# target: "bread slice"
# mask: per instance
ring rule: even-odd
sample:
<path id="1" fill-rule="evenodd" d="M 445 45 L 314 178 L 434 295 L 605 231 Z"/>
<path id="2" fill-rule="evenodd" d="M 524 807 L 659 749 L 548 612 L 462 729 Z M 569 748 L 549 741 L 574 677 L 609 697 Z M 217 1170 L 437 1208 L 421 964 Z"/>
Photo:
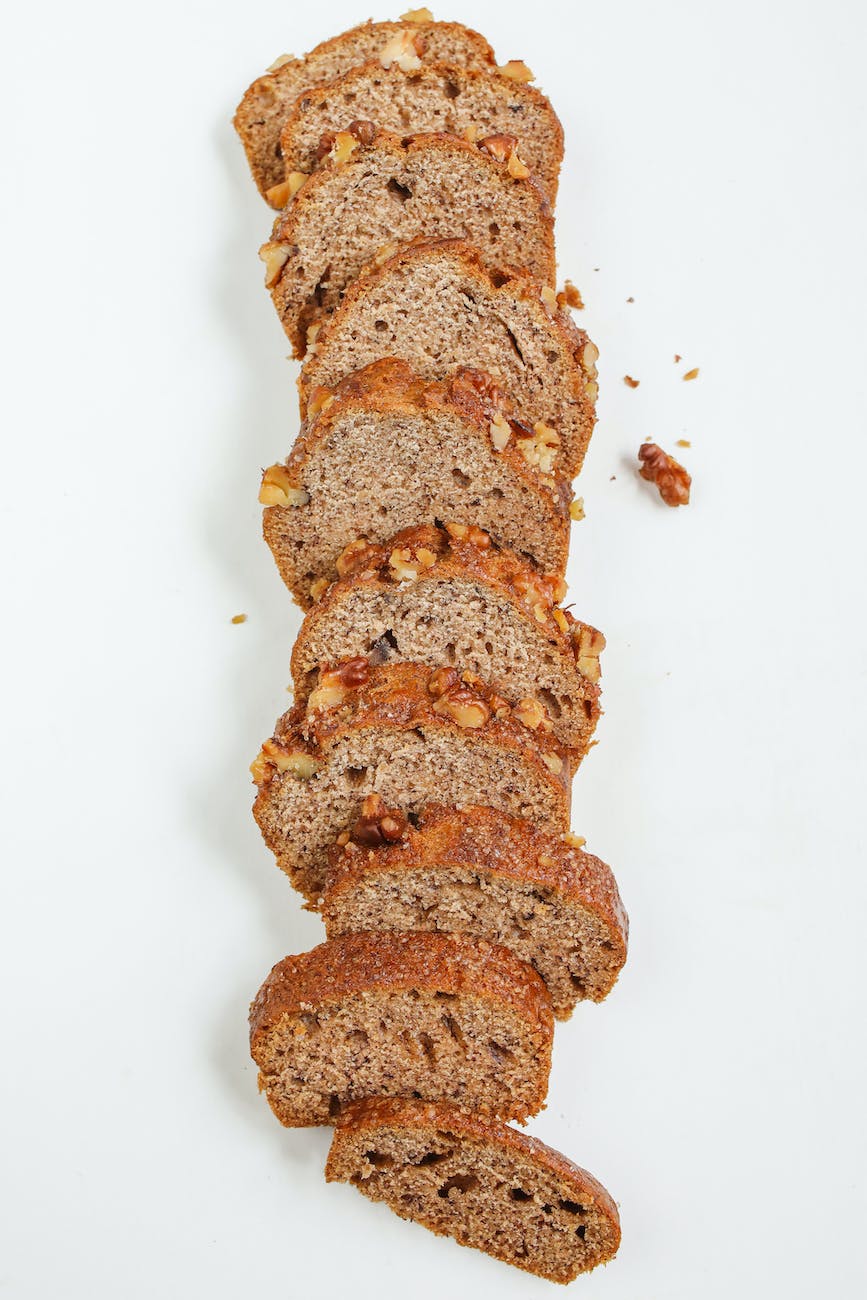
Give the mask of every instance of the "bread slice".
<path id="1" fill-rule="evenodd" d="M 377 662 L 411 661 L 451 669 L 456 679 L 470 672 L 520 707 L 525 724 L 553 733 L 568 748 L 585 754 L 599 717 L 601 633 L 558 607 L 567 590 L 561 577 L 545 577 L 512 552 L 495 547 L 487 533 L 476 527 L 423 525 L 405 529 L 382 544 L 350 543 L 341 565 L 342 577 L 330 586 L 305 617 L 291 656 L 296 697 L 303 699 L 318 668 L 342 658 L 366 656 Z"/>
<path id="2" fill-rule="evenodd" d="M 417 237 L 460 237 L 476 245 L 487 260 L 525 267 L 543 284 L 554 286 L 555 266 L 552 216 L 545 192 L 533 176 L 514 176 L 513 142 L 501 136 L 474 144 L 447 134 L 426 134 L 402 139 L 360 123 L 336 138 L 335 145 L 291 198 L 259 254 L 266 266 L 265 281 L 297 358 L 304 356 L 308 330 L 338 305 L 348 283 L 383 249 Z"/>
<path id="3" fill-rule="evenodd" d="M 486 375 L 464 369 L 443 382 L 424 383 L 403 362 L 383 360 L 344 380 L 332 394 L 319 389 L 288 460 L 264 471 L 259 498 L 264 505 L 263 533 L 286 584 L 304 608 L 342 572 L 341 553 L 359 538 L 381 543 L 405 527 L 440 521 L 485 528 L 497 544 L 520 553 L 543 572 L 563 574 L 568 550 L 570 486 L 531 467 L 514 445 L 515 430 Z"/>
<path id="4" fill-rule="evenodd" d="M 241 139 L 255 183 L 266 200 L 269 190 L 285 181 L 285 166 L 280 141 L 282 128 L 299 94 L 332 81 L 356 66 L 377 58 L 383 66 L 395 60 L 410 70 L 429 61 L 485 70 L 496 67 L 493 51 L 483 36 L 457 23 L 406 20 L 394 22 L 365 23 L 321 44 L 305 57 L 282 56 L 248 88 L 236 112 L 233 125 Z"/>
<path id="5" fill-rule="evenodd" d="M 462 935 L 404 934 L 350 934 L 278 963 L 262 986 L 251 1008 L 251 1053 L 260 1070 L 259 1083 L 279 1121 L 288 1126 L 332 1123 L 347 1102 L 373 1095 L 455 1099 L 490 1114 L 522 1120 L 541 1109 L 547 1091 L 554 1023 L 545 986 L 534 971 L 506 950 Z"/>
<path id="6" fill-rule="evenodd" d="M 619 1216 L 612 1197 L 594 1177 L 542 1142 L 503 1123 L 476 1115 L 454 1105 L 413 1100 L 377 1098 L 351 1104 L 338 1117 L 326 1166 L 326 1180 L 351 1183 L 371 1200 L 385 1202 L 396 1214 L 553 1282 L 566 1283 L 614 1257 L 620 1244 Z"/>
<path id="7" fill-rule="evenodd" d="M 563 129 L 547 98 L 534 87 L 498 73 L 429 63 L 406 72 L 396 63 L 385 69 L 379 59 L 355 68 L 326 85 L 305 91 L 296 101 L 282 130 L 281 141 L 286 173 L 312 171 L 321 152 L 323 136 L 329 148 L 338 131 L 346 130 L 353 121 L 364 120 L 395 134 L 441 132 L 478 138 L 502 135 L 515 136 L 518 157 L 541 182 L 553 207 L 563 153 Z"/>
<path id="8" fill-rule="evenodd" d="M 308 349 L 299 383 L 303 412 L 316 387 L 334 388 L 345 376 L 385 356 L 405 359 L 426 381 L 440 378 L 462 366 L 478 368 L 490 374 L 513 405 L 515 417 L 530 428 L 540 420 L 557 434 L 551 469 L 563 478 L 575 476 L 580 470 L 594 426 L 598 351 L 585 332 L 577 328 L 550 288 L 545 290 L 526 272 L 495 269 L 486 264 L 472 246 L 461 240 L 411 241 L 378 265 L 371 265 L 349 285 L 339 306 L 316 333 L 314 345 Z M 538 459 L 536 445 L 526 440 L 518 444 L 531 461 Z"/>
<path id="9" fill-rule="evenodd" d="M 601 1001 L 610 992 L 626 959 L 628 922 L 611 870 L 599 859 L 583 851 L 577 837 L 554 835 L 533 824 L 484 807 L 470 806 L 458 809 L 432 804 L 422 812 L 414 829 L 374 800 L 343 844 L 331 846 L 322 913 L 329 938 L 348 932 L 406 930 L 466 933 L 506 947 L 534 968 L 546 983 L 556 1017 L 568 1020 L 578 1000 Z"/>
<path id="10" fill-rule="evenodd" d="M 323 674 L 308 698 L 282 717 L 251 768 L 258 790 L 253 812 L 266 841 L 297 889 L 313 903 L 321 896 L 327 864 L 327 851 L 340 832 L 358 818 L 365 796 L 375 793 L 404 814 L 413 814 L 434 799 L 456 805 L 483 802 L 514 815 L 529 817 L 562 832 L 569 828 L 570 755 L 552 735 L 542 735 L 522 724 L 503 698 L 482 685 L 455 684 L 438 670 L 411 664 L 370 666 L 367 660 L 352 659 Z"/>

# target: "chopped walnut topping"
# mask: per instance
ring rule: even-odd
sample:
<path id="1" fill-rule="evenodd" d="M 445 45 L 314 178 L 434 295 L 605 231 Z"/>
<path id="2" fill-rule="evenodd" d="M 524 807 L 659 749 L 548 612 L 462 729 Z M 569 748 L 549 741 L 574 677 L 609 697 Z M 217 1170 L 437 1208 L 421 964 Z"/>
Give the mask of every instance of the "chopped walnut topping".
<path id="1" fill-rule="evenodd" d="M 496 134 L 486 137 L 478 142 L 478 147 L 486 152 L 497 161 L 501 163 L 506 163 L 517 146 L 518 141 L 515 136 L 504 134 Z"/>
<path id="2" fill-rule="evenodd" d="M 264 742 L 259 754 L 251 766 L 251 772 L 257 784 L 267 783 L 275 772 L 288 773 L 296 779 L 303 780 L 310 779 L 321 766 L 321 761 L 305 751 L 289 752 L 278 740 L 270 739 Z"/>
<path id="3" fill-rule="evenodd" d="M 487 549 L 491 542 L 490 536 L 487 532 L 475 525 L 465 525 L 449 522 L 445 524 L 446 531 L 456 540 L 465 541 L 481 549 Z"/>
<path id="4" fill-rule="evenodd" d="M 690 497 L 691 477 L 687 470 L 655 443 L 645 443 L 639 448 L 638 457 L 641 463 L 639 471 L 643 479 L 656 484 L 663 502 L 672 507 L 688 504 Z"/>
<path id="5" fill-rule="evenodd" d="M 585 837 L 576 834 L 572 832 L 568 832 L 562 835 L 562 841 L 570 847 L 579 850 L 583 849 L 586 842 Z"/>
<path id="6" fill-rule="evenodd" d="M 463 138 L 472 144 L 476 144 L 479 136 L 479 128 L 474 125 L 469 125 L 464 129 Z"/>
<path id="7" fill-rule="evenodd" d="M 329 408 L 335 400 L 335 394 L 322 386 L 315 388 L 307 407 L 307 418 L 311 419 Z"/>
<path id="8" fill-rule="evenodd" d="M 598 396 L 598 383 L 594 380 L 590 380 L 585 386 L 585 392 L 591 402 L 595 402 Z"/>
<path id="9" fill-rule="evenodd" d="M 556 295 L 556 301 L 558 306 L 562 311 L 566 306 L 577 310 L 583 310 L 585 305 L 579 290 L 571 281 L 567 279 L 561 292 Z"/>
<path id="10" fill-rule="evenodd" d="M 288 63 L 295 61 L 295 56 L 292 54 L 282 54 L 270 65 L 266 69 L 266 73 L 272 73 Z"/>
<path id="11" fill-rule="evenodd" d="M 552 615 L 560 631 L 565 634 L 569 634 L 569 622 L 563 610 L 556 607 L 552 609 Z"/>
<path id="12" fill-rule="evenodd" d="M 585 518 L 584 501 L 582 497 L 574 499 L 570 505 L 569 511 L 572 521 L 581 521 Z"/>
<path id="13" fill-rule="evenodd" d="M 258 254 L 265 266 L 265 288 L 273 288 L 279 280 L 285 265 L 289 257 L 289 249 L 284 245 L 273 242 L 268 242 L 261 247 Z"/>
<path id="14" fill-rule="evenodd" d="M 433 706 L 434 712 L 449 717 L 459 726 L 466 729 L 477 729 L 486 725 L 491 715 L 487 704 L 467 687 L 454 688 L 439 696 Z"/>
<path id="15" fill-rule="evenodd" d="M 507 168 L 509 175 L 516 179 L 527 179 L 530 175 L 530 169 L 519 156 L 515 149 L 510 154 L 508 160 Z"/>
<path id="16" fill-rule="evenodd" d="M 540 296 L 543 303 L 550 315 L 554 315 L 558 308 L 557 298 L 555 290 L 551 287 L 546 285 L 541 288 Z"/>
<path id="17" fill-rule="evenodd" d="M 527 65 L 522 60 L 509 60 L 503 65 L 498 66 L 496 70 L 499 74 L 506 77 L 511 80 L 522 83 L 528 83 L 534 81 L 534 75 Z"/>
<path id="18" fill-rule="evenodd" d="M 393 241 L 382 246 L 377 252 L 372 260 L 373 266 L 380 267 L 398 252 L 398 244 Z"/>
<path id="19" fill-rule="evenodd" d="M 491 441 L 494 448 L 497 452 L 502 452 L 508 444 L 511 433 L 511 429 L 509 424 L 501 413 L 497 413 L 489 426 Z"/>
<path id="20" fill-rule="evenodd" d="M 403 839 L 408 829 L 408 821 L 399 811 L 388 808 L 379 794 L 373 793 L 363 799 L 361 813 L 351 830 L 338 838 L 338 842 L 345 845 L 351 841 L 363 847 L 375 848 L 387 843 L 395 843 Z"/>
<path id="21" fill-rule="evenodd" d="M 309 503 L 310 497 L 306 491 L 292 483 L 286 466 L 277 464 L 264 470 L 258 498 L 260 503 L 266 506 L 299 507 Z"/>
<path id="22" fill-rule="evenodd" d="M 330 583 L 327 577 L 322 577 L 313 582 L 310 588 L 310 597 L 314 603 L 318 603 L 328 588 Z"/>
<path id="23" fill-rule="evenodd" d="M 640 381 L 628 375 L 624 375 L 624 383 L 629 387 L 633 389 L 637 388 L 640 384 Z"/>
<path id="24" fill-rule="evenodd" d="M 412 551 L 407 547 L 393 549 L 389 557 L 389 567 L 393 575 L 400 581 L 415 581 L 418 577 L 418 568 L 412 564 L 413 556 Z"/>
<path id="25" fill-rule="evenodd" d="M 416 35 L 408 31 L 400 31 L 390 38 L 380 52 L 379 60 L 383 68 L 389 69 L 395 64 L 405 73 L 416 71 L 421 68 L 422 64 L 418 47 Z"/>
<path id="26" fill-rule="evenodd" d="M 310 695 L 307 706 L 309 711 L 333 708 L 343 703 L 349 691 L 359 689 L 370 681 L 370 664 L 365 656 L 358 656 L 321 670 L 318 686 Z"/>
<path id="27" fill-rule="evenodd" d="M 374 564 L 378 562 L 376 550 L 367 540 L 360 538 L 349 543 L 337 558 L 335 565 L 338 575 L 342 578 L 349 577 L 355 572 L 366 567 L 366 563 L 373 559 Z"/>
<path id="28" fill-rule="evenodd" d="M 425 569 L 433 567 L 437 562 L 438 556 L 428 548 L 422 547 L 416 547 L 415 552 L 416 559 L 421 565 Z"/>
<path id="29" fill-rule="evenodd" d="M 359 140 L 349 131 L 339 131 L 335 135 L 333 144 L 328 155 L 338 166 L 346 163 L 359 145 Z"/>
<path id="30" fill-rule="evenodd" d="M 425 24 L 433 22 L 433 14 L 429 8 L 424 7 L 416 9 L 411 9 L 401 15 L 400 21 L 409 22 L 415 24 Z"/>
<path id="31" fill-rule="evenodd" d="M 378 132 L 377 126 L 372 121 L 364 119 L 355 119 L 349 125 L 348 130 L 355 138 L 360 145 L 367 147 L 373 144 L 376 139 Z"/>
<path id="32" fill-rule="evenodd" d="M 606 645 L 606 640 L 602 632 L 587 625 L 576 623 L 572 630 L 573 641 L 576 651 L 576 662 L 579 672 L 590 681 L 597 682 L 601 677 L 600 656 Z"/>
<path id="33" fill-rule="evenodd" d="M 697 367 L 684 373 L 682 377 L 683 381 L 690 381 L 696 379 L 699 374 L 699 368 Z"/>
<path id="34" fill-rule="evenodd" d="M 267 189 L 265 194 L 266 200 L 269 205 L 277 209 L 282 209 L 287 203 L 289 199 L 289 190 L 288 181 L 283 181 Z"/>
<path id="35" fill-rule="evenodd" d="M 584 371 L 593 379 L 597 378 L 598 373 L 597 368 L 597 364 L 599 357 L 599 351 L 595 344 L 589 339 L 584 345 L 581 355 L 581 361 Z"/>
<path id="36" fill-rule="evenodd" d="M 542 755 L 542 760 L 547 768 L 555 775 L 561 774 L 563 769 L 563 761 L 560 756 L 554 753 L 547 753 Z"/>
<path id="37" fill-rule="evenodd" d="M 512 711 L 512 716 L 525 726 L 532 730 L 537 730 L 546 723 L 550 724 L 544 730 L 550 730 L 551 726 L 547 713 L 541 702 L 531 696 L 518 701 Z"/>
<path id="38" fill-rule="evenodd" d="M 428 682 L 428 692 L 436 697 L 440 697 L 448 691 L 459 685 L 461 679 L 456 669 L 449 666 L 442 666 L 433 672 Z"/>

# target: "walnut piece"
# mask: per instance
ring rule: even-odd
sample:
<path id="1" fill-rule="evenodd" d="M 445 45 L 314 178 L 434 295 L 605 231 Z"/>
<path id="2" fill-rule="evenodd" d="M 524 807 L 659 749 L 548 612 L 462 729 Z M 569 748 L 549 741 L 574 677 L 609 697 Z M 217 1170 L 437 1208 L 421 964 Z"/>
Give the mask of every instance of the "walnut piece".
<path id="1" fill-rule="evenodd" d="M 285 265 L 289 257 L 289 249 L 284 245 L 274 242 L 266 242 L 259 250 L 258 256 L 265 266 L 265 288 L 273 288 L 279 280 Z"/>
<path id="2" fill-rule="evenodd" d="M 536 730 L 542 727 L 546 731 L 552 728 L 546 710 L 539 700 L 532 697 L 528 697 L 519 701 L 512 710 L 512 716 L 525 726 L 532 730 Z"/>
<path id="3" fill-rule="evenodd" d="M 490 718 L 490 711 L 486 703 L 471 690 L 463 687 L 458 687 L 450 690 L 440 696 L 433 705 L 434 712 L 449 717 L 459 726 L 466 729 L 477 729 L 486 725 Z"/>
<path id="4" fill-rule="evenodd" d="M 628 375 L 624 375 L 624 382 L 629 388 L 636 389 L 640 385 L 640 381 Z"/>
<path id="5" fill-rule="evenodd" d="M 478 142 L 478 147 L 486 152 L 500 163 L 506 163 L 517 147 L 518 142 L 515 136 L 504 134 L 497 134 L 486 137 Z"/>
<path id="6" fill-rule="evenodd" d="M 379 794 L 373 793 L 363 799 L 361 813 L 344 840 L 342 835 L 338 841 L 345 844 L 350 841 L 364 847 L 375 848 L 387 843 L 396 843 L 404 838 L 408 829 L 408 821 L 399 811 L 388 808 Z"/>
<path id="7" fill-rule="evenodd" d="M 578 497 L 571 502 L 569 510 L 570 518 L 574 521 L 581 521 L 585 518 L 584 501 L 583 497 Z"/>
<path id="8" fill-rule="evenodd" d="M 353 153 L 359 146 L 359 140 L 349 131 L 338 131 L 334 138 L 334 142 L 329 152 L 328 156 L 339 166 L 347 162 Z"/>
<path id="9" fill-rule="evenodd" d="M 465 541 L 481 549 L 487 549 L 491 542 L 490 536 L 487 532 L 475 525 L 465 525 L 449 522 L 445 524 L 446 531 L 456 540 Z"/>
<path id="10" fill-rule="evenodd" d="M 498 412 L 490 423 L 489 427 L 491 440 L 493 446 L 496 451 L 502 452 L 507 445 L 511 434 L 511 429 L 509 424 L 501 413 Z"/>
<path id="11" fill-rule="evenodd" d="M 264 470 L 258 498 L 259 502 L 265 506 L 298 507 L 308 504 L 310 499 L 309 495 L 304 489 L 292 484 L 288 471 L 284 465 L 276 464 Z"/>
<path id="12" fill-rule="evenodd" d="M 321 577 L 312 583 L 310 590 L 310 597 L 314 603 L 318 603 L 330 585 L 329 579 L 325 577 Z"/>
<path id="13" fill-rule="evenodd" d="M 273 73 L 283 66 L 296 60 L 294 54 L 282 54 L 276 58 L 272 64 L 270 64 L 266 70 L 267 73 Z"/>
<path id="14" fill-rule="evenodd" d="M 571 281 L 567 279 L 564 284 L 563 290 L 555 296 L 558 307 L 562 310 L 566 307 L 573 308 L 577 310 L 584 310 L 584 304 L 580 292 L 577 288 Z"/>
<path id="15" fill-rule="evenodd" d="M 509 155 L 507 168 L 509 175 L 516 179 L 527 179 L 530 175 L 530 170 L 518 154 L 515 149 Z"/>
<path id="16" fill-rule="evenodd" d="M 683 381 L 690 381 L 696 379 L 699 374 L 699 368 L 697 367 L 684 373 L 682 377 Z"/>
<path id="17" fill-rule="evenodd" d="M 252 764 L 250 769 L 256 784 L 266 784 L 272 779 L 274 772 L 287 773 L 299 780 L 306 780 L 311 778 L 321 766 L 321 761 L 305 751 L 288 751 L 278 740 L 270 739 L 264 742 L 259 754 Z"/>
<path id="18" fill-rule="evenodd" d="M 429 8 L 423 7 L 409 10 L 400 16 L 400 21 L 410 22 L 416 24 L 425 24 L 433 22 L 433 14 Z"/>
<path id="19" fill-rule="evenodd" d="M 581 851 L 586 843 L 585 837 L 576 834 L 572 832 L 567 832 L 561 836 L 563 842 L 570 847 Z"/>
<path id="20" fill-rule="evenodd" d="M 337 558 L 335 565 L 339 577 L 345 578 L 362 569 L 370 562 L 378 563 L 378 555 L 375 548 L 365 539 L 359 538 L 349 543 Z"/>
<path id="21" fill-rule="evenodd" d="M 579 672 L 590 681 L 597 683 L 601 675 L 600 656 L 606 645 L 605 637 L 600 631 L 588 625 L 576 623 L 572 630 L 573 642 L 576 653 L 576 662 Z"/>
<path id="22" fill-rule="evenodd" d="M 459 685 L 460 677 L 456 669 L 449 666 L 442 666 L 433 672 L 428 682 L 428 692 L 438 698 Z"/>
<path id="23" fill-rule="evenodd" d="M 318 686 L 311 694 L 308 700 L 308 711 L 312 711 L 336 707 L 343 703 L 348 693 L 367 685 L 370 679 L 370 664 L 365 656 L 357 656 L 324 669 L 320 673 Z"/>
<path id="24" fill-rule="evenodd" d="M 422 63 L 414 34 L 409 31 L 403 30 L 392 36 L 382 49 L 379 56 L 380 65 L 387 70 L 396 64 L 405 74 L 421 69 Z"/>
<path id="25" fill-rule="evenodd" d="M 534 75 L 527 65 L 523 61 L 517 60 L 509 60 L 503 65 L 498 66 L 496 70 L 499 74 L 506 77 L 511 80 L 522 83 L 528 83 L 534 81 Z"/>
<path id="26" fill-rule="evenodd" d="M 687 470 L 655 443 L 645 443 L 639 449 L 638 458 L 641 463 L 639 472 L 646 481 L 656 484 L 662 499 L 666 504 L 672 507 L 688 504 L 690 497 L 691 477 Z"/>

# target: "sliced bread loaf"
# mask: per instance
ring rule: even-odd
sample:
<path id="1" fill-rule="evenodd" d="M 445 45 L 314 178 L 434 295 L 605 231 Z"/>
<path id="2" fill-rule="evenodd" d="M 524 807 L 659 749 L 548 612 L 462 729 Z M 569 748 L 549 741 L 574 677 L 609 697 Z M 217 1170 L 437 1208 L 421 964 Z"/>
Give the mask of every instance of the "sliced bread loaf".
<path id="1" fill-rule="evenodd" d="M 402 246 L 383 262 L 371 265 L 349 285 L 339 306 L 323 324 L 306 356 L 299 384 L 303 409 L 317 387 L 333 388 L 349 374 L 387 355 L 404 359 L 426 380 L 438 379 L 461 366 L 476 367 L 490 374 L 512 403 L 516 417 L 530 430 L 539 421 L 554 431 L 558 441 L 551 440 L 551 468 L 563 478 L 579 473 L 594 425 L 598 351 L 585 332 L 577 328 L 550 288 L 544 288 L 525 272 L 489 268 L 472 246 L 461 240 L 415 241 Z M 527 436 L 515 443 L 532 464 L 538 464 L 541 449 Z"/>
<path id="2" fill-rule="evenodd" d="M 396 62 L 387 69 L 377 60 L 355 68 L 326 85 L 305 91 L 296 101 L 281 132 L 281 143 L 286 173 L 310 173 L 324 148 L 330 148 L 335 135 L 357 120 L 369 121 L 379 128 L 399 134 L 441 132 L 462 136 L 467 132 L 475 138 L 505 135 L 515 136 L 518 159 L 540 180 L 553 207 L 563 155 L 563 129 L 547 98 L 535 87 L 498 73 L 431 63 L 406 71 Z"/>
<path id="3" fill-rule="evenodd" d="M 566 1283 L 614 1257 L 620 1244 L 619 1216 L 615 1203 L 604 1187 L 591 1175 L 542 1142 L 495 1119 L 488 1119 L 450 1103 L 375 1097 L 351 1104 L 338 1117 L 326 1166 L 326 1180 L 351 1183 L 371 1200 L 385 1202 L 396 1214 L 553 1282 Z"/>
<path id="4" fill-rule="evenodd" d="M 307 699 L 282 717 L 251 768 L 258 790 L 253 812 L 266 841 L 297 889 L 315 904 L 323 890 L 329 845 L 360 815 L 365 796 L 375 793 L 403 814 L 415 814 L 434 799 L 451 804 L 481 803 L 549 825 L 557 833 L 568 829 L 570 790 L 570 754 L 554 737 L 526 727 L 504 699 L 480 684 L 454 683 L 439 670 L 412 664 L 370 666 L 366 659 L 352 659 L 323 673 Z"/>
<path id="5" fill-rule="evenodd" d="M 282 127 L 300 93 L 335 80 L 354 67 L 376 58 L 384 68 L 395 64 L 410 72 L 431 61 L 481 69 L 494 69 L 495 59 L 491 47 L 481 35 L 459 24 L 432 21 L 422 9 L 419 22 L 409 18 L 396 22 L 365 23 L 321 44 L 305 57 L 282 56 L 248 88 L 235 114 L 234 126 L 243 144 L 254 180 L 263 197 L 268 198 L 268 191 L 284 182 L 286 170 L 280 142 Z"/>
<path id="6" fill-rule="evenodd" d="M 337 306 L 348 284 L 381 250 L 419 236 L 463 238 L 478 247 L 484 258 L 526 268 L 542 283 L 553 287 L 555 276 L 553 223 L 546 193 L 532 176 L 524 177 L 514 161 L 515 138 L 497 137 L 475 144 L 444 133 L 403 138 L 377 131 L 370 123 L 359 122 L 337 135 L 334 145 L 289 201 L 260 255 L 266 267 L 265 282 L 297 357 L 304 356 L 308 331 Z"/>
<path id="7" fill-rule="evenodd" d="M 541 1109 L 547 1090 L 554 1022 L 545 986 L 533 970 L 506 950 L 459 935 L 403 934 L 350 934 L 278 963 L 262 986 L 250 1010 L 251 1053 L 260 1070 L 259 1083 L 279 1121 L 288 1126 L 332 1123 L 348 1102 L 374 1095 L 453 1099 L 485 1113 L 523 1120 Z"/>
<path id="8" fill-rule="evenodd" d="M 365 656 L 376 662 L 410 661 L 450 669 L 456 681 L 468 671 L 520 706 L 525 723 L 544 732 L 552 731 L 564 745 L 580 754 L 585 753 L 599 717 L 601 633 L 559 608 L 567 590 L 562 578 L 542 575 L 513 552 L 498 548 L 481 528 L 450 525 L 423 525 L 405 529 L 382 544 L 351 542 L 340 561 L 341 578 L 330 586 L 306 616 L 291 654 L 296 697 L 303 698 L 318 668 L 342 658 Z"/>
<path id="9" fill-rule="evenodd" d="M 265 470 L 259 498 L 265 507 L 262 530 L 284 580 L 301 605 L 307 607 L 341 572 L 337 557 L 358 538 L 382 542 L 405 527 L 440 521 L 485 528 L 497 543 L 525 556 L 544 572 L 563 574 L 567 557 L 571 488 L 531 467 L 512 443 L 515 429 L 487 376 L 464 369 L 443 382 L 422 382 L 404 362 L 383 360 L 344 380 L 332 394 L 318 389 L 288 461 Z"/>
<path id="10" fill-rule="evenodd" d="M 599 859 L 583 851 L 574 835 L 557 836 L 528 822 L 485 807 L 469 806 L 459 810 L 430 804 L 417 819 L 417 828 L 404 824 L 373 795 L 353 829 L 329 850 L 329 869 L 321 910 L 329 938 L 348 932 L 405 930 L 467 933 L 506 947 L 534 967 L 547 985 L 556 1017 L 567 1020 L 579 999 L 602 1000 L 610 992 L 626 959 L 628 922 L 611 870 Z"/>

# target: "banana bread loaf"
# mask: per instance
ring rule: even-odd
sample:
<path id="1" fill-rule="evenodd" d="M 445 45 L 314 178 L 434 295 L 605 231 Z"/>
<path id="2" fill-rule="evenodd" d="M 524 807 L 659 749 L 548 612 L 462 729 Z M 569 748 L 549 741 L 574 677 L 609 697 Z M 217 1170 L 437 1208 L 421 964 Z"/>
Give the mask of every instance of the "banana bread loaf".
<path id="1" fill-rule="evenodd" d="M 579 999 L 602 1000 L 610 992 L 626 959 L 628 922 L 611 870 L 599 859 L 583 851 L 574 835 L 556 836 L 528 822 L 485 807 L 471 806 L 459 810 L 434 804 L 422 811 L 415 829 L 385 807 L 378 796 L 371 796 L 352 830 L 331 847 L 322 912 L 329 938 L 348 932 L 399 930 L 461 932 L 507 947 L 534 968 L 545 981 L 556 1017 L 567 1020 Z"/>
<path id="2" fill-rule="evenodd" d="M 620 1243 L 619 1215 L 612 1197 L 594 1177 L 542 1142 L 494 1119 L 483 1118 L 453 1104 L 376 1097 L 349 1105 L 338 1117 L 326 1166 L 326 1180 L 350 1183 L 373 1201 L 384 1201 L 398 1215 L 551 1281 L 565 1283 L 614 1257 Z"/>
<path id="3" fill-rule="evenodd" d="M 449 524 L 445 526 L 423 525 L 403 530 L 384 543 L 352 542 L 338 561 L 342 577 L 330 586 L 306 615 L 291 655 L 296 698 L 305 697 L 309 680 L 323 664 L 363 655 L 377 662 L 411 661 L 454 670 L 455 680 L 468 670 L 516 704 L 520 700 L 525 724 L 555 734 L 566 747 L 585 754 L 599 717 L 599 655 L 604 644 L 603 635 L 558 606 L 567 591 L 562 578 L 541 575 L 517 554 L 496 547 L 483 529 Z"/>
<path id="4" fill-rule="evenodd" d="M 506 950 L 460 935 L 404 934 L 350 934 L 278 963 L 269 975 L 251 1007 L 251 1053 L 260 1070 L 259 1085 L 282 1124 L 292 1126 L 332 1123 L 347 1102 L 374 1095 L 453 1099 L 486 1113 L 524 1120 L 542 1107 L 547 1090 L 554 1022 L 545 986 L 536 973 Z"/>
<path id="5" fill-rule="evenodd" d="M 481 684 L 454 683 L 439 670 L 412 664 L 370 666 L 366 659 L 352 659 L 323 673 L 306 701 L 283 716 L 251 767 L 258 791 L 253 810 L 266 842 L 297 889 L 315 904 L 324 886 L 328 846 L 359 816 L 365 796 L 375 793 L 404 815 L 416 813 L 434 799 L 457 806 L 481 802 L 515 815 L 531 818 L 559 832 L 569 829 L 570 755 L 554 736 L 529 729 L 503 698 Z"/>

